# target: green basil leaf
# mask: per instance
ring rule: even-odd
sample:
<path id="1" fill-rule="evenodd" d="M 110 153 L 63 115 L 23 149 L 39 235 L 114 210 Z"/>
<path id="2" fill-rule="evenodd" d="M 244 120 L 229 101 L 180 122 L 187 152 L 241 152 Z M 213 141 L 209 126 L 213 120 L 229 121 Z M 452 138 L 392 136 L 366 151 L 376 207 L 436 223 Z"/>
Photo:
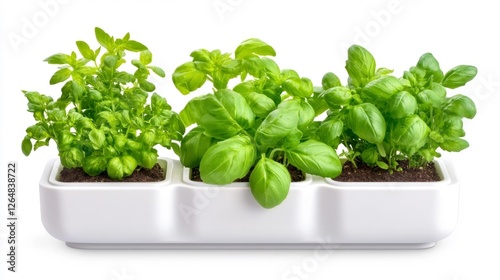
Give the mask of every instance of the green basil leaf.
<path id="1" fill-rule="evenodd" d="M 329 72 L 325 74 L 322 79 L 322 84 L 323 90 L 326 90 L 335 87 L 341 86 L 341 84 L 340 80 L 334 73 L 330 72 Z"/>
<path id="2" fill-rule="evenodd" d="M 222 71 L 223 70 L 218 68 L 213 71 L 212 75 L 214 88 L 218 90 L 222 89 L 226 89 L 230 79 L 234 76 L 226 73 Z"/>
<path id="3" fill-rule="evenodd" d="M 335 148 L 339 145 L 340 141 L 340 135 L 341 137 L 343 131 L 344 125 L 342 121 L 338 119 L 331 119 L 323 122 L 320 126 L 318 130 L 318 135 L 319 139 L 329 146 Z"/>
<path id="4" fill-rule="evenodd" d="M 441 132 L 443 136 L 451 138 L 461 137 L 465 136 L 465 132 L 463 128 L 463 122 L 461 118 L 462 117 L 448 117 L 444 122 Z"/>
<path id="5" fill-rule="evenodd" d="M 46 129 L 44 127 L 41 123 L 37 123 L 39 124 L 36 124 L 27 128 L 26 131 L 28 136 L 36 140 L 44 140 L 50 136 Z"/>
<path id="6" fill-rule="evenodd" d="M 228 89 L 223 89 L 216 92 L 215 95 L 216 97 L 226 110 L 229 114 L 243 129 L 247 129 L 253 126 L 255 116 L 251 108 L 248 104 L 243 96 L 236 92 Z"/>
<path id="7" fill-rule="evenodd" d="M 256 151 L 255 146 L 249 137 L 238 135 L 223 141 L 219 142 L 208 149 L 202 159 L 200 165 L 200 176 L 205 183 L 222 185 L 230 183 L 237 179 L 244 177 L 249 171 L 256 161 Z"/>
<path id="8" fill-rule="evenodd" d="M 54 73 L 50 80 L 50 84 L 52 85 L 65 81 L 70 77 L 72 72 L 71 69 L 67 68 L 63 68 Z"/>
<path id="9" fill-rule="evenodd" d="M 277 144 L 278 147 L 282 147 L 286 149 L 292 148 L 295 147 L 300 144 L 301 140 L 304 135 L 304 134 L 301 130 L 297 129 L 293 129 L 281 142 L 280 140 Z"/>
<path id="10" fill-rule="evenodd" d="M 321 89 L 321 92 L 319 93 L 315 93 L 315 96 L 312 97 L 307 99 L 307 101 L 315 111 L 315 115 L 318 116 L 322 114 L 329 109 L 329 105 L 328 104 L 325 100 L 321 94 L 323 91 L 321 87 L 320 87 L 316 89 Z"/>
<path id="11" fill-rule="evenodd" d="M 114 70 L 116 70 L 116 69 L 118 65 L 119 60 L 120 60 L 118 56 L 116 55 L 114 55 L 108 54 L 102 57 L 104 58 L 103 61 L 105 66 L 110 68 Z"/>
<path id="12" fill-rule="evenodd" d="M 211 60 L 209 51 L 205 49 L 200 49 L 193 51 L 190 55 L 193 59 L 193 61 L 210 62 Z"/>
<path id="13" fill-rule="evenodd" d="M 155 144 L 156 136 L 154 131 L 150 130 L 145 130 L 147 131 L 142 131 L 142 132 L 139 137 L 139 138 L 141 142 L 148 146 L 152 146 Z"/>
<path id="14" fill-rule="evenodd" d="M 431 77 L 432 76 L 434 82 L 440 83 L 443 79 L 444 76 L 439 64 L 439 63 L 431 53 L 425 53 L 425 54 L 421 56 L 417 64 L 417 66 L 426 71 L 426 75 L 425 78 L 427 79 Z"/>
<path id="15" fill-rule="evenodd" d="M 82 41 L 77 41 L 76 43 L 79 50 L 83 57 L 90 60 L 95 60 L 95 57 L 94 53 L 86 42 Z"/>
<path id="16" fill-rule="evenodd" d="M 52 122 L 64 122 L 66 119 L 66 111 L 58 108 L 55 108 L 51 110 L 47 110 L 47 119 Z"/>
<path id="17" fill-rule="evenodd" d="M 127 138 L 125 135 L 121 134 L 117 134 L 113 135 L 114 148 L 118 150 L 122 150 L 125 146 L 127 142 Z"/>
<path id="18" fill-rule="evenodd" d="M 310 79 L 306 78 L 289 78 L 282 84 L 283 88 L 288 94 L 292 96 L 306 98 L 312 95 L 313 91 L 313 85 Z"/>
<path id="19" fill-rule="evenodd" d="M 113 38 L 107 33 L 105 31 L 98 27 L 96 27 L 95 30 L 95 35 L 97 40 L 101 46 L 105 48 L 109 51 L 111 52 L 115 47 L 115 43 Z"/>
<path id="20" fill-rule="evenodd" d="M 178 143 L 174 142 L 172 142 L 171 145 L 172 149 L 177 156 L 180 157 L 181 155 L 181 149 Z"/>
<path id="21" fill-rule="evenodd" d="M 244 59 L 258 55 L 261 56 L 275 56 L 276 54 L 275 50 L 271 46 L 264 42 L 259 39 L 252 38 L 242 42 L 237 48 L 235 52 L 235 59 Z"/>
<path id="22" fill-rule="evenodd" d="M 288 111 L 297 111 L 299 118 L 297 125 L 299 129 L 305 130 L 308 125 L 312 123 L 316 115 L 314 110 L 310 104 L 308 104 L 306 100 L 298 98 L 289 99 L 281 103 L 278 107 L 278 109 Z"/>
<path id="23" fill-rule="evenodd" d="M 435 131 L 431 131 L 429 135 L 429 138 L 438 143 L 440 143 L 444 142 L 444 139 L 442 135 Z"/>
<path id="24" fill-rule="evenodd" d="M 371 143 L 376 144 L 380 143 L 384 140 L 386 129 L 386 125 L 385 120 L 383 116 L 380 112 L 377 107 L 372 104 L 368 103 L 364 103 L 362 104 L 356 105 L 350 108 L 347 119 L 347 124 L 350 129 L 358 136 L 363 139 Z"/>
<path id="25" fill-rule="evenodd" d="M 441 148 L 446 151 L 455 152 L 459 152 L 469 147 L 469 143 L 465 140 L 458 138 L 450 138 L 452 139 L 447 139 L 442 143 L 440 145 Z"/>
<path id="26" fill-rule="evenodd" d="M 60 53 L 53 55 L 45 59 L 44 61 L 50 64 L 60 64 L 58 65 L 67 64 L 71 64 L 73 59 L 69 55 Z"/>
<path id="27" fill-rule="evenodd" d="M 419 117 L 415 115 L 412 115 L 404 118 L 399 119 L 394 123 L 394 127 L 391 134 L 392 136 L 392 142 L 393 144 L 406 150 L 417 150 L 425 144 L 425 140 L 430 133 L 430 129 L 424 121 Z"/>
<path id="28" fill-rule="evenodd" d="M 240 133 L 243 129 L 224 107 L 218 99 L 213 94 L 208 94 L 202 96 L 196 97 L 190 100 L 184 109 L 180 112 L 180 116 L 183 122 L 186 127 L 194 123 L 204 127 L 208 136 L 220 139 L 226 139 L 231 137 Z"/>
<path id="29" fill-rule="evenodd" d="M 34 151 L 35 151 L 39 148 L 45 146 L 49 146 L 49 142 L 47 141 L 36 141 L 34 147 Z"/>
<path id="30" fill-rule="evenodd" d="M 93 149 L 97 150 L 103 147 L 104 144 L 106 139 L 105 134 L 102 130 L 98 129 L 93 129 L 89 134 L 89 140 L 91 141 Z"/>
<path id="31" fill-rule="evenodd" d="M 325 141 L 319 137 L 319 130 L 322 123 L 321 121 L 313 121 L 306 129 L 302 130 L 301 129 L 302 134 L 301 141 L 306 141 L 310 139 L 319 140 L 317 141 L 327 142 Z M 294 146 L 287 146 L 289 147 L 284 147 L 286 148 L 290 148 Z"/>
<path id="32" fill-rule="evenodd" d="M 140 162 L 137 164 L 147 169 L 151 169 L 156 165 L 158 158 L 158 154 L 156 150 L 153 149 L 149 151 L 142 151 L 140 154 Z"/>
<path id="33" fill-rule="evenodd" d="M 387 111 L 391 117 L 397 119 L 405 117 L 414 114 L 418 107 L 417 101 L 413 95 L 406 91 L 402 91 L 392 96 L 390 100 L 387 105 Z"/>
<path id="34" fill-rule="evenodd" d="M 257 117 L 264 118 L 271 112 L 276 109 L 276 105 L 274 101 L 270 98 L 263 94 L 258 93 L 254 92 L 250 92 L 246 94 L 242 94 L 245 98 L 248 104 L 254 113 Z"/>
<path id="35" fill-rule="evenodd" d="M 465 65 L 460 65 L 453 68 L 445 74 L 442 84 L 445 87 L 453 89 L 460 87 L 464 85 L 468 82 L 472 80 L 477 74 L 477 68 L 473 66 Z"/>
<path id="36" fill-rule="evenodd" d="M 272 78 L 279 83 L 280 71 L 276 63 L 272 59 L 265 60 L 265 58 L 253 57 L 255 58 L 249 58 L 244 60 L 243 64 L 244 68 L 243 70 L 254 77 L 258 78 L 262 78 L 267 75 Z M 242 75 L 242 79 L 246 76 Z M 271 72 L 268 71 L 271 70 Z"/>
<path id="37" fill-rule="evenodd" d="M 221 66 L 222 71 L 232 76 L 236 76 L 240 74 L 242 70 L 242 61 L 240 60 L 229 59 L 225 61 L 224 61 L 222 65 Z"/>
<path id="38" fill-rule="evenodd" d="M 153 112 L 158 113 L 162 112 L 164 110 L 171 110 L 171 106 L 167 103 L 167 100 L 163 97 L 156 93 L 152 93 L 154 94 L 151 97 L 151 108 Z"/>
<path id="39" fill-rule="evenodd" d="M 304 172 L 324 177 L 334 178 L 341 174 L 342 166 L 339 158 L 334 149 L 324 143 L 314 140 L 309 140 L 302 143 L 291 149 L 286 150 L 285 153 L 286 157 L 291 164 Z"/>
<path id="40" fill-rule="evenodd" d="M 274 160 L 263 157 L 259 161 L 252 172 L 249 182 L 252 194 L 256 201 L 263 207 L 269 209 L 277 206 L 284 201 L 288 194 L 291 182 L 291 177 L 286 167 L 279 163 L 274 161 Z"/>
<path id="41" fill-rule="evenodd" d="M 288 136 L 292 132 L 297 129 L 299 121 L 299 115 L 300 107 L 294 107 L 286 104 L 290 101 L 285 101 L 275 110 L 268 115 L 257 129 L 255 135 L 255 140 L 259 148 L 259 152 L 264 152 L 271 147 L 276 147 L 278 143 Z M 299 103 L 293 103 L 297 105 Z"/>
<path id="42" fill-rule="evenodd" d="M 176 68 L 172 76 L 173 81 L 175 86 L 181 93 L 185 95 L 201 87 L 205 83 L 207 78 L 206 74 L 198 70 L 195 66 L 193 62 L 188 62 L 183 64 Z"/>
<path id="43" fill-rule="evenodd" d="M 447 94 L 446 90 L 441 84 L 433 82 L 432 84 L 431 82 L 429 89 L 433 91 L 439 98 L 445 98 Z"/>
<path id="44" fill-rule="evenodd" d="M 64 151 L 59 154 L 62 165 L 67 168 L 74 168 L 79 167 L 83 164 L 82 163 L 84 156 L 83 151 L 79 149 L 75 148 L 71 148 L 70 150 Z"/>
<path id="45" fill-rule="evenodd" d="M 152 83 L 144 79 L 139 79 L 139 82 L 140 88 L 147 92 L 152 92 L 156 90 L 156 86 Z"/>
<path id="46" fill-rule="evenodd" d="M 283 82 L 289 79 L 293 78 L 300 79 L 300 77 L 296 71 L 291 69 L 284 69 L 281 71 L 280 78 Z"/>
<path id="47" fill-rule="evenodd" d="M 93 122 L 90 118 L 84 117 L 83 117 L 79 119 L 78 120 L 75 126 L 79 131 L 88 130 L 86 129 L 91 129 L 95 128 L 95 126 Z"/>
<path id="48" fill-rule="evenodd" d="M 148 68 L 149 68 L 157 75 L 163 78 L 167 75 L 166 74 L 165 72 L 162 68 L 155 66 L 148 66 Z"/>
<path id="49" fill-rule="evenodd" d="M 140 53 L 140 60 L 141 64 L 146 65 L 150 64 L 152 61 L 152 55 L 151 51 L 147 50 L 145 50 Z"/>
<path id="50" fill-rule="evenodd" d="M 125 147 L 127 150 L 134 151 L 141 151 L 143 145 L 140 143 L 136 141 L 129 139 L 126 142 Z"/>
<path id="51" fill-rule="evenodd" d="M 22 144 L 22 151 L 25 156 L 29 156 L 33 148 L 33 146 L 30 137 L 27 136 L 23 139 Z"/>
<path id="52" fill-rule="evenodd" d="M 337 86 L 328 89 L 323 92 L 322 95 L 323 96 L 325 100 L 331 108 L 336 108 L 339 106 L 341 106 L 349 104 L 352 99 L 351 89 L 341 86 Z"/>
<path id="53" fill-rule="evenodd" d="M 101 92 L 92 89 L 92 90 L 89 91 L 89 98 L 94 101 L 98 101 L 102 100 L 103 96 L 102 96 Z"/>
<path id="54" fill-rule="evenodd" d="M 107 169 L 108 161 L 104 156 L 95 155 L 91 155 L 84 158 L 82 165 L 83 169 L 85 173 L 91 176 L 96 176 L 100 174 L 106 170 Z"/>
<path id="55" fill-rule="evenodd" d="M 25 91 L 24 94 L 25 96 L 28 100 L 28 102 L 38 106 L 43 109 L 44 101 L 41 94 L 37 92 L 27 91 Z"/>
<path id="56" fill-rule="evenodd" d="M 280 77 L 281 71 L 279 67 L 275 61 L 271 59 L 266 57 L 265 57 L 260 58 L 260 59 L 265 67 L 266 72 L 267 74 L 273 82 L 278 83 Z"/>
<path id="57" fill-rule="evenodd" d="M 255 89 L 254 81 L 246 81 L 236 85 L 233 89 L 233 91 L 235 91 L 241 94 L 246 98 L 247 98 L 247 94 L 252 93 L 250 92 L 255 92 L 256 88 Z M 247 101 L 248 103 L 248 100 Z"/>
<path id="58" fill-rule="evenodd" d="M 376 164 L 378 167 L 384 170 L 388 170 L 389 168 L 389 167 L 387 163 L 381 161 L 377 161 Z"/>
<path id="59" fill-rule="evenodd" d="M 475 116 L 477 111 L 474 102 L 469 97 L 459 94 L 456 95 L 449 98 L 444 108 L 445 112 L 449 114 L 453 114 L 454 115 L 471 119 Z"/>
<path id="60" fill-rule="evenodd" d="M 215 66 L 213 62 L 207 62 L 197 61 L 192 62 L 194 63 L 195 68 L 202 72 L 206 74 L 212 75 L 212 74 L 214 71 L 216 66 Z"/>
<path id="61" fill-rule="evenodd" d="M 180 160 L 183 166 L 187 167 L 192 168 L 198 167 L 206 151 L 216 143 L 215 139 L 204 134 L 205 130 L 201 127 L 196 127 L 184 136 L 181 142 L 180 153 Z"/>
<path id="62" fill-rule="evenodd" d="M 376 146 L 371 146 L 366 149 L 362 151 L 361 156 L 362 161 L 369 165 L 369 166 L 373 166 L 376 164 L 377 164 L 379 158 L 379 154 L 378 150 Z"/>
<path id="63" fill-rule="evenodd" d="M 70 131 L 66 130 L 64 130 L 56 132 L 56 136 L 58 149 L 59 151 L 66 150 L 67 150 L 72 147 L 73 141 L 75 140 L 75 136 Z"/>
<path id="64" fill-rule="evenodd" d="M 313 107 L 304 99 L 298 99 L 299 105 L 300 105 L 299 114 L 298 128 L 305 131 L 309 125 L 313 122 L 315 117 L 316 117 L 316 113 Z"/>
<path id="65" fill-rule="evenodd" d="M 383 68 L 379 68 L 376 70 L 375 77 L 378 78 L 391 74 L 395 71 L 391 69 L 389 69 L 382 67 Z"/>
<path id="66" fill-rule="evenodd" d="M 412 72 L 408 71 L 404 71 L 403 78 L 404 79 L 406 79 L 410 84 L 410 86 L 418 86 L 418 82 L 415 76 Z"/>
<path id="67" fill-rule="evenodd" d="M 418 151 L 418 155 L 422 156 L 427 162 L 430 162 L 434 160 L 435 154 L 436 152 L 432 150 L 428 149 L 421 149 L 419 150 Z"/>
<path id="68" fill-rule="evenodd" d="M 126 177 L 131 175 L 137 167 L 137 162 L 134 157 L 127 155 L 119 157 L 115 157 L 109 160 L 108 164 L 107 169 L 108 176 L 112 179 L 116 180 L 120 180 Z"/>
<path id="69" fill-rule="evenodd" d="M 129 40 L 124 44 L 124 48 L 127 50 L 134 52 L 140 52 L 144 51 L 148 49 L 146 46 L 139 42 L 133 40 Z"/>
<path id="70" fill-rule="evenodd" d="M 370 98 L 375 99 L 387 100 L 391 98 L 395 94 L 399 92 L 404 90 L 404 86 L 399 79 L 393 76 L 384 76 L 380 78 L 372 81 L 366 85 L 362 92 L 366 96 Z"/>
<path id="71" fill-rule="evenodd" d="M 348 58 L 346 62 L 346 69 L 349 75 L 350 79 L 350 83 L 355 87 L 363 87 L 370 82 L 375 75 L 376 63 L 374 58 L 371 53 L 364 48 L 358 45 L 352 45 L 348 50 Z"/>
<path id="72" fill-rule="evenodd" d="M 418 100 L 420 104 L 430 105 L 436 108 L 440 108 L 443 102 L 444 102 L 444 98 L 441 97 L 435 92 L 433 90 L 425 89 L 417 94 L 417 100 Z"/>

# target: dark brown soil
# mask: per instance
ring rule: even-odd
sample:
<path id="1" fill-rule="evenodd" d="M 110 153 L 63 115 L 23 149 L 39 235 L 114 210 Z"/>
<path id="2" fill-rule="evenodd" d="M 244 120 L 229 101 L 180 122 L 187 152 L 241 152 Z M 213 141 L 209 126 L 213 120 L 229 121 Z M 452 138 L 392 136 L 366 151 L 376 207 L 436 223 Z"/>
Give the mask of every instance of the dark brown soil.
<path id="1" fill-rule="evenodd" d="M 350 161 L 346 161 L 343 167 L 342 174 L 333 180 L 344 182 L 429 182 L 442 181 L 435 168 L 434 163 L 430 163 L 424 167 L 418 168 L 412 168 L 408 167 L 408 161 L 403 161 L 399 162 L 399 165 L 404 171 L 394 171 L 391 175 L 389 172 L 378 167 L 371 167 L 361 163 L 357 163 L 358 168 L 355 168 Z"/>
<path id="2" fill-rule="evenodd" d="M 293 182 L 300 182 L 305 180 L 305 175 L 302 171 L 291 165 L 289 165 L 287 169 L 290 173 L 292 181 Z M 191 178 L 189 178 L 193 181 L 202 182 L 200 175 L 199 168 L 192 168 L 191 171 Z M 253 167 L 246 176 L 242 178 L 236 180 L 233 182 L 249 182 L 249 180 Z"/>
<path id="3" fill-rule="evenodd" d="M 60 174 L 59 181 L 64 182 L 84 182 L 88 183 L 97 182 L 157 182 L 165 179 L 165 173 L 158 163 L 150 170 L 143 168 L 137 168 L 130 176 L 126 177 L 119 181 L 110 179 L 105 171 L 99 175 L 95 176 L 90 176 L 85 173 L 82 168 L 71 168 L 73 169 L 63 168 Z"/>

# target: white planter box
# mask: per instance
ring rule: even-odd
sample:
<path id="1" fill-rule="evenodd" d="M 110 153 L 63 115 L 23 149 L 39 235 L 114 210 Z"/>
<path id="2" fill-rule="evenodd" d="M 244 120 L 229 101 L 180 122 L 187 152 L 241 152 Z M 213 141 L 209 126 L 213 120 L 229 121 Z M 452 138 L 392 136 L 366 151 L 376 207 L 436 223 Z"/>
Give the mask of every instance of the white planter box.
<path id="1" fill-rule="evenodd" d="M 178 161 L 162 158 L 159 163 L 167 169 L 166 180 L 155 183 L 64 183 L 56 181 L 61 167 L 58 159 L 48 162 L 40 182 L 41 213 L 43 225 L 52 236 L 65 242 L 68 246 L 80 248 L 308 248 L 342 249 L 347 248 L 427 248 L 449 235 L 454 229 L 458 215 L 459 185 L 450 164 L 441 160 L 436 160 L 437 169 L 443 180 L 431 183 L 343 183 L 308 175 L 306 181 L 292 184 L 288 197 L 282 204 L 272 209 L 263 209 L 253 198 L 247 183 L 235 183 L 225 186 L 213 186 L 189 180 L 189 170 L 183 167 Z"/>

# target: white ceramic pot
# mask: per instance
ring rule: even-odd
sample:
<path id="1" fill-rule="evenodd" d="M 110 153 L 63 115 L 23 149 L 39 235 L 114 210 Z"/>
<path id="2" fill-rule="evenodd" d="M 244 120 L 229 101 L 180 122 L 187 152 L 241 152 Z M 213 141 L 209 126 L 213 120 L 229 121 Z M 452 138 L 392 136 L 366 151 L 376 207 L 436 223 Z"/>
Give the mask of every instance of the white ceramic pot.
<path id="1" fill-rule="evenodd" d="M 309 175 L 304 182 L 292 183 L 288 196 L 282 204 L 272 209 L 264 209 L 253 198 L 247 183 L 234 183 L 223 187 L 194 182 L 189 179 L 189 169 L 182 167 L 179 161 L 162 158 L 158 161 L 166 170 L 166 180 L 154 183 L 62 183 L 57 180 L 61 167 L 59 160 L 49 161 L 40 182 L 40 191 L 42 222 L 48 232 L 54 237 L 65 242 L 68 246 L 80 248 L 229 248 L 321 248 L 328 249 L 363 248 L 386 249 L 409 248 L 429 248 L 452 232 L 456 224 L 458 213 L 459 187 L 457 179 L 449 162 L 436 160 L 437 171 L 444 180 L 431 183 L 344 183 Z"/>

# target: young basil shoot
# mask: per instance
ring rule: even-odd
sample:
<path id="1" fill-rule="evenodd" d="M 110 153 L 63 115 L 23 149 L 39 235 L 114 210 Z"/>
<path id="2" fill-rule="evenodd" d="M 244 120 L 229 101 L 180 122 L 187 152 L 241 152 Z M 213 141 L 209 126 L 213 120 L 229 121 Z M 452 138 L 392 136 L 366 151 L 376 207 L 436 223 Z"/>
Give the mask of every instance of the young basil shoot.
<path id="1" fill-rule="evenodd" d="M 82 57 L 73 52 L 69 54 L 58 53 L 47 58 L 46 63 L 59 65 L 59 70 L 54 73 L 50 80 L 51 85 L 63 83 L 60 96 L 55 100 L 50 96 L 41 94 L 35 91 L 23 91 L 28 101 L 28 111 L 32 113 L 36 123 L 26 129 L 27 134 L 22 142 L 22 151 L 27 156 L 34 150 L 49 145 L 50 139 L 56 143 L 62 165 L 68 168 L 81 167 L 87 174 L 94 176 L 106 171 L 110 178 L 118 180 L 130 175 L 138 167 L 150 169 L 156 164 L 158 156 L 155 146 L 160 145 L 167 148 L 176 148 L 176 141 L 180 141 L 185 129 L 180 117 L 172 110 L 166 99 L 153 92 L 148 105 L 148 94 L 155 91 L 155 85 L 147 79 L 152 72 L 161 77 L 165 77 L 165 73 L 161 68 L 151 65 L 152 54 L 145 45 L 137 41 L 131 40 L 129 32 L 122 38 L 114 38 L 99 28 L 95 28 L 95 34 L 100 47 L 93 49 L 85 41 L 77 41 L 76 45 Z M 129 61 L 136 71 L 129 73 L 121 68 L 127 64 L 126 56 L 131 53 L 138 53 L 138 57 Z"/>
<path id="2" fill-rule="evenodd" d="M 465 134 L 462 119 L 475 117 L 476 107 L 470 98 L 460 94 L 448 97 L 446 88 L 453 89 L 463 86 L 477 75 L 477 67 L 461 64 L 444 74 L 438 62 L 431 53 L 427 53 L 421 56 L 416 66 L 412 67 L 399 78 L 391 75 L 392 70 L 384 68 L 376 69 L 376 64 L 372 54 L 362 47 L 355 45 L 349 48 L 346 69 L 349 75 L 348 84 L 342 87 L 336 75 L 328 72 L 323 78 L 323 87 L 317 90 L 312 102 L 316 104 L 328 104 L 328 117 L 319 125 L 316 135 L 322 141 L 335 148 L 341 143 L 345 148 L 343 155 L 354 164 L 359 160 L 371 166 L 378 166 L 391 172 L 400 169 L 397 162 L 407 159 L 412 167 L 422 166 L 440 156 L 438 149 L 457 152 L 469 147 L 468 142 L 462 138 Z M 325 107 L 317 106 L 326 111 Z"/>

